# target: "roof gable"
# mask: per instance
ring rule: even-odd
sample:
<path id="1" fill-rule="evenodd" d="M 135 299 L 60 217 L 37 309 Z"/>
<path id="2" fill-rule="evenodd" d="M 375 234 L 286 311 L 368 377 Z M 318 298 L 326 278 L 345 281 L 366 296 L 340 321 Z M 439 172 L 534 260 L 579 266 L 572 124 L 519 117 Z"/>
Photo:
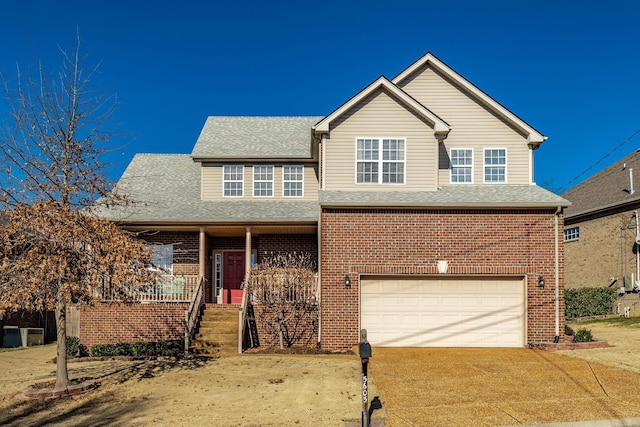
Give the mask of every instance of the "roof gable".
<path id="1" fill-rule="evenodd" d="M 211 116 L 207 119 L 192 151 L 191 156 L 195 161 L 254 159 L 309 159 L 313 158 L 311 127 L 323 117 L 319 116 L 296 116 L 292 117 L 258 116 L 253 117 L 241 116 Z"/>
<path id="2" fill-rule="evenodd" d="M 390 81 L 383 76 L 381 76 L 365 88 L 335 110 L 312 127 L 316 134 L 329 132 L 331 123 L 335 121 L 354 108 L 364 99 L 379 89 L 384 89 L 394 96 L 402 104 L 433 125 L 434 133 L 438 135 L 438 139 L 444 139 L 450 130 L 450 126 L 443 120 Z"/>
<path id="3" fill-rule="evenodd" d="M 476 99 L 490 110 L 501 117 L 514 127 L 524 133 L 527 137 L 528 143 L 535 149 L 548 138 L 543 135 L 523 120 L 510 111 L 441 61 L 429 52 L 416 61 L 395 77 L 392 79 L 392 83 L 400 87 L 408 80 L 418 72 L 426 67 L 432 67 L 450 79 L 463 90 Z"/>

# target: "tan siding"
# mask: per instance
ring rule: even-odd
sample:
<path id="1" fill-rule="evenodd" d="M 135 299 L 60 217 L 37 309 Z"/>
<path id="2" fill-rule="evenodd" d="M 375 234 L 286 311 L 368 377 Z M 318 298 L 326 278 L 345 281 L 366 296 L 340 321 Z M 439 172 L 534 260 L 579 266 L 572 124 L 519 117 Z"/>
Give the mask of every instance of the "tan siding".
<path id="1" fill-rule="evenodd" d="M 383 90 L 378 90 L 353 108 L 351 113 L 332 126 L 330 137 L 326 141 L 326 155 L 325 174 L 326 190 L 369 190 L 373 191 L 406 190 L 435 190 L 437 186 L 436 180 L 437 162 L 437 142 L 432 128 L 426 123 L 404 107 Z M 355 144 L 358 137 L 397 137 L 406 139 L 405 185 L 355 184 Z"/>
<path id="2" fill-rule="evenodd" d="M 519 133 L 504 121 L 482 106 L 439 73 L 428 67 L 418 71 L 416 75 L 402 83 L 401 87 L 453 127 L 444 143 L 448 153 L 451 148 L 474 148 L 474 183 L 483 184 L 483 148 L 507 148 L 507 184 L 529 184 L 529 150 L 526 137 Z M 440 185 L 449 185 L 449 170 L 440 169 L 439 175 Z"/>
<path id="3" fill-rule="evenodd" d="M 318 179 L 316 173 L 317 166 L 313 164 L 304 165 L 304 197 L 300 198 L 283 198 L 282 193 L 283 185 L 282 164 L 274 164 L 274 197 L 253 198 L 253 164 L 247 164 L 244 168 L 244 195 L 243 199 L 268 200 L 317 200 L 318 196 Z M 203 200 L 230 200 L 239 198 L 223 198 L 223 174 L 222 169 L 223 165 L 219 164 L 203 164 L 202 169 L 202 192 Z M 294 163 L 296 166 L 300 163 Z"/>

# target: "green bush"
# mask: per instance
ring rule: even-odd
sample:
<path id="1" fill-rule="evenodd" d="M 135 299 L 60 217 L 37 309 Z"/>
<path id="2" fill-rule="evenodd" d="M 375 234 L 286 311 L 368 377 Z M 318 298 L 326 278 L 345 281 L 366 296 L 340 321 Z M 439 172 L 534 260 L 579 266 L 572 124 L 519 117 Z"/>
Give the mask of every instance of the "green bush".
<path id="1" fill-rule="evenodd" d="M 583 328 L 579 329 L 578 329 L 573 339 L 573 343 L 589 342 L 593 341 L 593 339 L 591 331 L 587 329 Z"/>
<path id="2" fill-rule="evenodd" d="M 90 356 L 93 357 L 132 356 L 166 356 L 177 357 L 183 354 L 184 348 L 184 342 L 181 340 L 169 341 L 149 342 L 142 341 L 131 343 L 101 344 L 96 344 L 91 347 Z"/>
<path id="3" fill-rule="evenodd" d="M 78 337 L 72 336 L 67 336 L 66 341 L 66 352 L 67 356 L 74 357 L 76 357 L 80 355 L 80 342 Z"/>
<path id="4" fill-rule="evenodd" d="M 565 335 L 568 336 L 572 336 L 576 333 L 575 332 L 570 326 L 566 325 L 565 326 Z"/>
<path id="5" fill-rule="evenodd" d="M 603 288 L 579 288 L 565 289 L 565 317 L 569 319 L 591 316 L 600 316 L 613 314 L 613 309 L 614 303 L 617 297 L 617 289 L 613 288 L 605 287 Z"/>

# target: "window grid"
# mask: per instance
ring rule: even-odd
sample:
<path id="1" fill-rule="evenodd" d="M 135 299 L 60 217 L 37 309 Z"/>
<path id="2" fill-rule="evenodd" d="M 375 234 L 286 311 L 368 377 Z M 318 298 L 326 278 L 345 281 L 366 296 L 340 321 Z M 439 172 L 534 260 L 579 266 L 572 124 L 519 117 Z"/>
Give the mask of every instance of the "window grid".
<path id="1" fill-rule="evenodd" d="M 274 182 L 273 166 L 253 166 L 253 197 L 273 197 L 273 180 Z"/>
<path id="2" fill-rule="evenodd" d="M 574 241 L 579 239 L 579 227 L 571 227 L 573 228 L 565 229 L 564 232 L 564 240 L 565 242 L 570 241 Z"/>
<path id="3" fill-rule="evenodd" d="M 484 183 L 502 183 L 506 182 L 506 149 L 498 148 L 499 149 L 492 148 L 484 150 Z"/>
<path id="4" fill-rule="evenodd" d="M 473 149 L 451 149 L 450 159 L 451 165 L 450 175 L 452 183 L 473 183 Z"/>
<path id="5" fill-rule="evenodd" d="M 223 168 L 223 197 L 243 197 L 244 165 L 225 165 Z"/>
<path id="6" fill-rule="evenodd" d="M 365 183 L 404 184 L 405 164 L 405 140 L 400 138 L 358 138 L 356 141 L 356 183 Z"/>
<path id="7" fill-rule="evenodd" d="M 303 197 L 304 181 L 304 167 L 299 165 L 293 166 L 285 165 L 283 168 L 283 197 Z"/>

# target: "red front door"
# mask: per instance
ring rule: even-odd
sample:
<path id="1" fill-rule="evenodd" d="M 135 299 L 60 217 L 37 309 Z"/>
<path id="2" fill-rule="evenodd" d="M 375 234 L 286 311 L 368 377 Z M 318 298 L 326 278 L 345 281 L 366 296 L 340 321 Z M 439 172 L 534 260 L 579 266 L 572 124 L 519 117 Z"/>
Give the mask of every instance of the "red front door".
<path id="1" fill-rule="evenodd" d="M 242 291 L 241 286 L 244 278 L 245 270 L 245 256 L 244 252 L 224 252 L 223 259 L 223 303 L 228 304 L 240 304 L 242 301 Z"/>

